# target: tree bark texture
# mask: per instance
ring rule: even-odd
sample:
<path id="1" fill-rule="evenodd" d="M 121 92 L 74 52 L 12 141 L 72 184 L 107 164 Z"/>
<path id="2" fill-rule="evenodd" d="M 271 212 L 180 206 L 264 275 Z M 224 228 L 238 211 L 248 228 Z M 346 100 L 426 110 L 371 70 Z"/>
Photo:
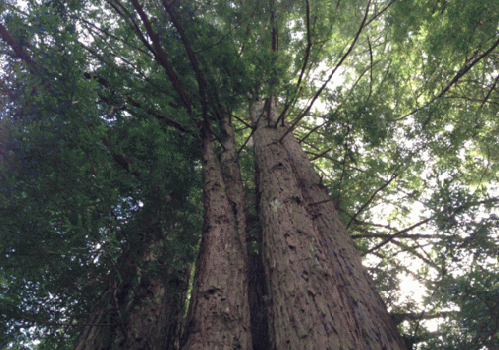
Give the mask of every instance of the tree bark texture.
<path id="1" fill-rule="evenodd" d="M 239 214 L 244 215 L 244 201 L 240 204 L 242 191 L 237 184 L 226 185 L 223 178 L 221 166 L 214 149 L 215 145 L 212 135 L 205 126 L 203 133 L 203 151 L 202 155 L 203 169 L 204 223 L 202 240 L 198 259 L 194 286 L 191 297 L 190 307 L 182 349 L 186 350 L 209 349 L 252 349 L 249 306 L 247 292 L 247 256 L 245 240 L 241 238 L 244 223 L 240 222 Z M 222 157 L 225 169 L 225 177 L 229 184 L 233 181 L 240 182 L 239 170 L 231 167 L 233 155 L 230 151 Z M 228 143 L 234 142 L 227 134 L 226 150 L 231 147 Z"/>
<path id="2" fill-rule="evenodd" d="M 269 297 L 269 325 L 270 349 L 339 349 L 347 350 L 404 349 L 404 343 L 390 317 L 384 304 L 362 264 L 359 256 L 331 201 L 316 204 L 330 199 L 314 168 L 291 133 L 279 142 L 287 126 L 276 126 L 277 114 L 273 103 L 270 108 L 264 108 L 264 101 L 255 101 L 249 112 L 254 123 L 259 120 L 254 136 L 254 145 L 259 218 L 263 237 L 262 247 Z M 266 115 L 270 109 L 271 115 Z"/>
<path id="3" fill-rule="evenodd" d="M 222 174 L 226 186 L 228 198 L 233 212 L 235 216 L 239 239 L 242 243 L 244 252 L 248 253 L 247 242 L 248 237 L 247 226 L 247 216 L 245 206 L 246 201 L 245 199 L 242 179 L 238 159 L 238 155 L 234 131 L 230 119 L 224 116 L 222 123 L 225 133 L 225 137 L 222 143 L 223 150 L 221 157 Z M 246 276 L 247 280 L 243 285 L 246 289 L 243 293 L 248 296 L 249 310 L 250 314 L 252 339 L 253 350 L 267 350 L 268 336 L 265 305 L 263 298 L 265 294 L 264 277 L 264 272 L 261 260 L 261 254 L 254 254 L 251 256 L 242 253 L 241 258 L 245 263 Z"/>

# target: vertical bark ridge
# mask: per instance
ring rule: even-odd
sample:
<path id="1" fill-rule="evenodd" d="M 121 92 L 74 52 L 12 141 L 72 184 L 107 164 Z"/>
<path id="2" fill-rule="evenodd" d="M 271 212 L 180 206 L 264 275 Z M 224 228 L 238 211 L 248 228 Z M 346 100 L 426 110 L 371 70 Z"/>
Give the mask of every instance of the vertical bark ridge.
<path id="1" fill-rule="evenodd" d="M 289 134 L 282 143 L 278 141 L 286 131 L 287 127 L 275 127 L 265 123 L 258 126 L 254 134 L 254 143 L 259 203 L 259 213 L 263 234 L 263 253 L 270 299 L 269 328 L 272 349 L 403 349 L 404 345 L 395 327 L 391 324 L 386 308 L 365 271 L 353 243 L 330 202 L 320 206 L 311 204 L 328 198 L 325 189 L 321 188 L 319 178 L 300 146 Z M 250 111 L 254 121 L 262 112 L 264 103 L 257 100 Z M 278 115 L 274 110 L 270 120 L 277 119 Z"/>
<path id="2" fill-rule="evenodd" d="M 225 133 L 225 138 L 222 145 L 224 148 L 221 155 L 221 169 L 228 199 L 234 216 L 237 233 L 236 243 L 239 247 L 239 259 L 241 260 L 243 273 L 239 274 L 237 277 L 240 283 L 242 300 L 241 304 L 242 310 L 242 325 L 251 331 L 251 323 L 249 297 L 249 261 L 247 245 L 247 218 L 245 204 L 245 198 L 241 172 L 238 159 L 238 151 L 233 127 L 229 118 L 225 115 L 222 119 L 222 123 Z"/>
<path id="3" fill-rule="evenodd" d="M 250 319 L 252 334 L 253 350 L 262 350 L 267 349 L 268 338 L 267 335 L 267 325 L 265 320 L 266 314 L 262 300 L 264 293 L 264 273 L 260 255 L 248 255 L 247 241 L 248 237 L 247 226 L 247 217 L 245 205 L 246 202 L 244 192 L 242 178 L 238 158 L 238 154 L 233 127 L 229 118 L 225 116 L 222 121 L 226 136 L 223 142 L 223 150 L 221 157 L 222 174 L 227 190 L 227 196 L 231 205 L 234 215 L 242 252 L 241 259 L 244 261 L 246 274 L 243 281 L 244 294 L 248 299 L 248 307 L 247 314 Z M 246 325 L 247 320 L 243 320 Z"/>
<path id="4" fill-rule="evenodd" d="M 251 339 L 247 290 L 247 276 L 245 260 L 246 251 L 239 237 L 236 219 L 229 200 L 222 174 L 221 167 L 214 150 L 215 144 L 209 131 L 205 129 L 203 133 L 204 144 L 202 157 L 203 163 L 204 226 L 200 251 L 188 318 L 182 349 L 186 350 L 207 349 L 251 349 Z"/>
<path id="5" fill-rule="evenodd" d="M 322 241 L 329 251 L 328 255 L 336 257 L 331 261 L 338 280 L 342 285 L 348 298 L 347 303 L 356 306 L 352 308 L 358 323 L 373 331 L 371 338 L 374 342 L 380 339 L 399 342 L 400 338 L 398 331 L 388 315 L 385 304 L 375 289 L 374 283 L 363 266 L 358 253 L 336 210 L 332 201 L 326 202 L 330 198 L 317 173 L 306 155 L 294 137 L 290 136 L 284 139 L 282 143 L 287 152 L 293 170 L 297 176 L 304 200 L 307 205 L 307 211 L 312 218 Z M 336 252 L 341 252 L 339 257 Z"/>
<path id="6" fill-rule="evenodd" d="M 235 222 L 242 253 L 241 258 L 247 266 L 247 243 L 246 220 L 245 199 L 241 173 L 238 161 L 237 146 L 236 146 L 234 130 L 228 117 L 223 117 L 222 122 L 226 136 L 223 142 L 223 151 L 221 155 L 221 168 L 223 179 L 225 185 L 227 197 L 231 206 L 232 211 L 234 214 Z"/>

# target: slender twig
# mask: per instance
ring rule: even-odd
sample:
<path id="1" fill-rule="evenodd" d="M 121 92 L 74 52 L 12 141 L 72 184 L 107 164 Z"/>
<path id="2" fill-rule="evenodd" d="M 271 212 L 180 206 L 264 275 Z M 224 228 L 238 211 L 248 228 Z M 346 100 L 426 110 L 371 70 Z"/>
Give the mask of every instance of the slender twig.
<path id="1" fill-rule="evenodd" d="M 368 36 L 367 40 L 369 48 L 370 58 L 370 79 L 369 90 L 369 94 L 366 100 L 366 104 L 370 99 L 372 94 L 373 76 L 373 55 L 372 50 L 371 43 Z"/>
<path id="2" fill-rule="evenodd" d="M 68 276 L 61 272 L 52 262 L 49 258 L 43 251 L 39 245 L 37 247 L 39 252 L 49 265 L 61 276 L 68 281 L 73 288 L 79 292 L 85 295 L 85 293 L 77 286 L 75 281 L 71 280 Z"/>
<path id="3" fill-rule="evenodd" d="M 123 6 L 119 0 L 107 0 L 108 4 L 126 21 L 128 21 L 131 23 L 132 27 L 139 38 L 146 48 L 155 56 L 155 52 L 143 34 L 133 15 L 128 10 L 128 9 Z M 116 1 L 116 5 L 112 3 Z"/>
<path id="4" fill-rule="evenodd" d="M 400 238 L 405 238 L 414 240 L 425 239 L 449 239 L 449 235 L 439 234 L 412 234 L 408 233 L 406 234 L 398 234 L 397 237 Z M 375 233 L 368 232 L 360 234 L 355 234 L 351 235 L 352 239 L 371 238 L 389 238 L 394 234 L 382 233 Z"/>
<path id="5" fill-rule="evenodd" d="M 308 62 L 312 46 L 311 32 L 310 23 L 310 9 L 309 0 L 305 0 L 306 4 L 306 18 L 307 40 L 307 45 L 304 58 L 303 63 L 296 87 L 295 86 L 296 92 L 295 97 L 288 103 L 284 106 L 283 110 L 277 119 L 276 124 L 277 125 L 281 119 L 284 124 L 285 120 L 285 116 L 287 111 L 294 102 L 298 96 L 301 86 L 302 79 L 308 64 Z"/>
<path id="6" fill-rule="evenodd" d="M 57 322 L 49 321 L 38 320 L 24 316 L 20 317 L 25 320 L 30 322 L 48 325 L 61 326 L 79 326 L 77 327 L 86 326 L 114 326 L 117 324 L 109 323 L 108 324 L 102 323 L 77 323 L 73 324 Z"/>
<path id="7" fill-rule="evenodd" d="M 343 178 L 345 174 L 347 157 L 349 153 L 348 148 L 348 138 L 351 130 L 350 125 L 347 124 L 347 131 L 345 135 L 344 150 L 345 153 L 343 159 L 342 166 L 342 170 L 339 181 L 338 182 L 338 200 L 341 194 L 341 189 Z"/>
<path id="8" fill-rule="evenodd" d="M 418 227 L 424 225 L 434 219 L 432 218 L 428 218 L 411 226 L 392 235 L 374 247 L 360 254 L 362 256 L 364 256 L 371 253 L 376 250 L 377 250 L 390 242 L 395 238 Z"/>
<path id="9" fill-rule="evenodd" d="M 334 74 L 344 61 L 348 57 L 352 51 L 365 25 L 368 16 L 371 0 L 368 1 L 368 2 L 363 20 L 349 48 L 345 54 L 341 58 L 335 66 L 332 71 L 329 77 L 319 89 L 314 96 L 307 108 L 303 111 L 299 117 L 297 117 L 290 127 L 286 131 L 280 139 L 279 142 L 281 142 L 290 132 L 294 130 L 299 121 L 309 112 L 315 102 L 329 83 L 331 80 Z"/>
<path id="10" fill-rule="evenodd" d="M 414 249 L 417 247 L 411 247 L 404 244 L 400 242 L 396 239 L 393 239 L 391 242 L 396 245 L 404 249 L 402 250 L 409 253 L 413 255 L 420 259 L 437 270 L 440 271 L 441 269 L 437 264 L 428 258 L 425 257 Z"/>
<path id="11" fill-rule="evenodd" d="M 499 74 L 498 74 L 494 81 L 493 85 L 492 86 L 489 90 L 487 94 L 483 100 L 483 101 L 480 106 L 481 107 L 483 107 L 486 102 L 490 96 L 490 95 L 495 88 L 499 80 Z"/>
<path id="12" fill-rule="evenodd" d="M 392 0 L 391 2 L 387 4 L 387 6 L 380 11 L 371 18 L 371 19 L 365 24 L 368 25 L 382 14 L 397 0 Z"/>
<path id="13" fill-rule="evenodd" d="M 15 40 L 7 29 L 0 22 L 0 34 L 3 40 L 13 49 L 17 56 L 25 62 L 28 66 L 31 73 L 35 74 L 38 72 L 38 68 L 35 62 L 25 51 L 19 43 Z"/>
<path id="14" fill-rule="evenodd" d="M 379 188 L 374 192 L 366 203 L 357 211 L 349 222 L 346 227 L 348 229 L 354 219 L 371 203 L 376 195 L 385 188 L 386 188 L 391 181 L 397 177 L 397 174 L 393 174 L 388 181 Z"/>

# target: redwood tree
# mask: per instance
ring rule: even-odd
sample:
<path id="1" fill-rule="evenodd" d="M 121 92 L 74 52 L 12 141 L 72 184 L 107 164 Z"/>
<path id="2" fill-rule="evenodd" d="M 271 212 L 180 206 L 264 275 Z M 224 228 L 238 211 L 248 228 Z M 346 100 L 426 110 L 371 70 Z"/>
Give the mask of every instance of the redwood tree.
<path id="1" fill-rule="evenodd" d="M 494 273 L 488 264 L 494 261 L 497 198 L 489 192 L 496 182 L 497 157 L 489 151 L 495 147 L 497 100 L 497 40 L 493 34 L 499 23 L 499 11 L 493 1 L 442 3 L 438 1 L 209 1 L 33 0 L 22 6 L 8 0 L 0 6 L 3 67 L 2 89 L 1 164 L 3 189 L 0 198 L 4 245 L 1 263 L 1 303 L 6 348 L 39 340 L 41 347 L 64 346 L 77 349 L 404 349 L 418 342 L 430 349 L 440 338 L 422 323 L 426 316 L 446 319 L 455 335 L 444 346 L 471 344 L 494 348 L 498 340 L 498 327 L 479 331 L 463 317 L 481 309 L 481 324 L 497 323 Z M 396 280 L 403 270 L 428 286 L 427 306 L 398 302 Z M 398 259 L 400 253 L 420 259 L 422 266 L 416 273 Z M 468 270 L 456 264 L 455 253 L 473 261 Z M 420 220 L 409 214 L 409 203 L 421 203 Z M 459 274 L 472 276 L 477 282 L 460 285 Z M 362 264 L 361 255 L 370 256 L 371 275 Z M 434 227 L 443 233 L 425 235 L 423 230 Z M 459 27 L 460 31 L 450 39 L 444 34 Z M 484 295 L 475 290 L 477 283 L 487 287 Z M 393 316 L 378 293 L 381 288 Z M 469 165 L 456 165 L 464 158 Z"/>

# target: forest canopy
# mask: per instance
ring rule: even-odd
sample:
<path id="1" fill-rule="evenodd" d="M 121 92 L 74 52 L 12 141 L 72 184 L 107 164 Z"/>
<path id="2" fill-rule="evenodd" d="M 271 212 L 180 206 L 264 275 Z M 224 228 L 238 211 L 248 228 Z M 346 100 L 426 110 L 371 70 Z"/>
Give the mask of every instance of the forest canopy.
<path id="1" fill-rule="evenodd" d="M 0 347 L 7 349 L 92 349 L 81 345 L 93 335 L 90 323 L 108 331 L 102 347 L 127 343 L 132 320 L 152 315 L 168 349 L 188 348 L 190 320 L 195 313 L 203 266 L 218 266 L 212 273 L 225 274 L 223 266 L 207 252 L 209 231 L 225 220 L 214 208 L 218 181 L 226 185 L 226 207 L 239 235 L 224 250 L 243 242 L 241 265 L 229 259 L 228 266 L 248 278 L 250 310 L 265 304 L 261 288 L 272 288 L 266 261 L 266 228 L 280 225 L 264 222 L 265 185 L 258 150 L 258 122 L 267 117 L 269 127 L 287 129 L 277 143 L 294 136 L 311 163 L 334 207 L 409 349 L 499 349 L 499 3 L 495 0 L 362 0 L 346 1 L 300 0 L 239 1 L 81 0 L 3 0 L 0 9 Z M 269 335 L 253 327 L 265 316 L 251 311 L 254 350 Z M 141 298 L 150 298 L 153 305 L 161 295 L 159 311 L 142 307 Z M 251 120 L 260 101 L 266 101 L 258 118 Z M 280 211 L 276 198 L 269 210 Z"/>

